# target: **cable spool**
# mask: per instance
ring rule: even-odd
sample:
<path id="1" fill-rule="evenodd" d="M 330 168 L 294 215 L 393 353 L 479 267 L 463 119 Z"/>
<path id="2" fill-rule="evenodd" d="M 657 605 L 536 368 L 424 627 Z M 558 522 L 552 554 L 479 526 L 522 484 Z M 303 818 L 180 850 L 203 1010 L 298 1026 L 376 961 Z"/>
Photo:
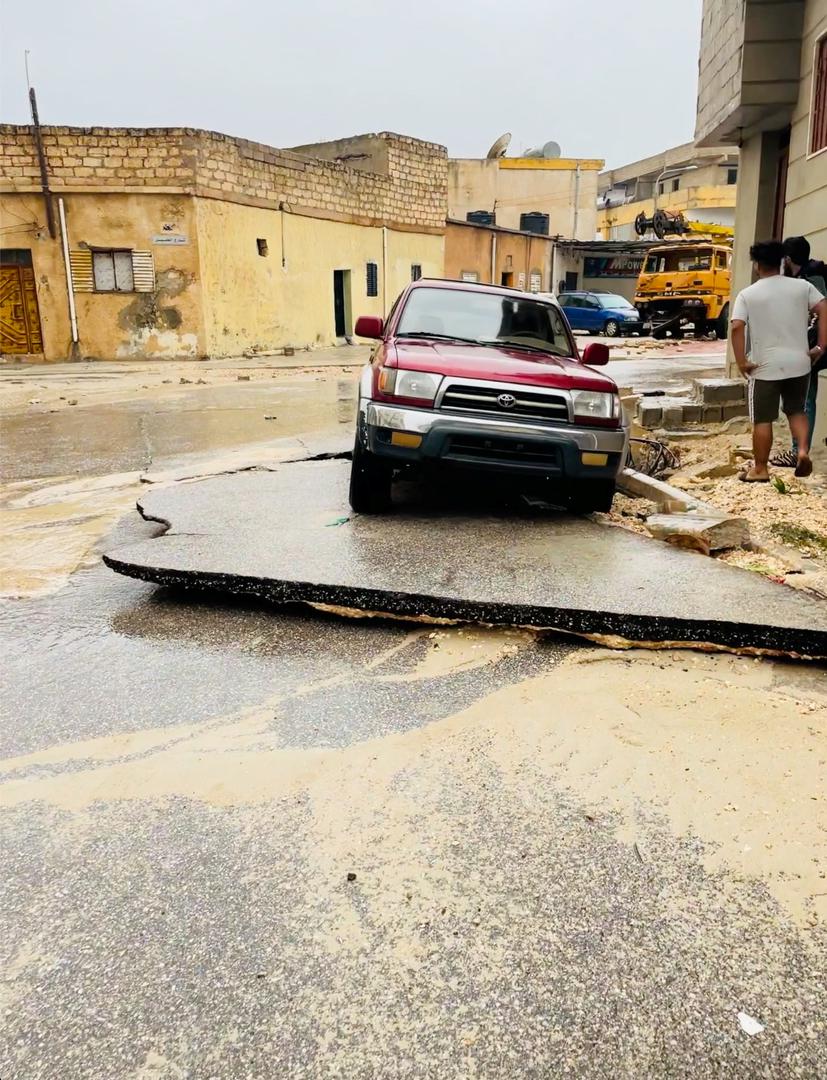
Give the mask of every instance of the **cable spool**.
<path id="1" fill-rule="evenodd" d="M 648 231 L 652 231 L 659 240 L 671 235 L 682 235 L 688 232 L 686 222 L 682 213 L 672 213 L 658 208 L 650 219 L 643 212 L 639 213 L 635 219 L 634 225 L 636 234 L 643 237 Z"/>

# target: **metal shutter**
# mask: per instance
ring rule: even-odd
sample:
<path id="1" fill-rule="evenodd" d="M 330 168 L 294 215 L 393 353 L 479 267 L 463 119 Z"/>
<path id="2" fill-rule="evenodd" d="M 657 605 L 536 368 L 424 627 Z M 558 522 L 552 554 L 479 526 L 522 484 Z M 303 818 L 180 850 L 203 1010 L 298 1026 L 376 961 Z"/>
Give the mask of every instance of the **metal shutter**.
<path id="1" fill-rule="evenodd" d="M 152 292 L 155 288 L 155 277 L 153 255 L 151 251 L 132 250 L 132 261 L 134 288 L 135 292 Z"/>
<path id="2" fill-rule="evenodd" d="M 92 254 L 90 250 L 79 249 L 70 251 L 69 258 L 73 292 L 94 292 L 93 264 Z"/>

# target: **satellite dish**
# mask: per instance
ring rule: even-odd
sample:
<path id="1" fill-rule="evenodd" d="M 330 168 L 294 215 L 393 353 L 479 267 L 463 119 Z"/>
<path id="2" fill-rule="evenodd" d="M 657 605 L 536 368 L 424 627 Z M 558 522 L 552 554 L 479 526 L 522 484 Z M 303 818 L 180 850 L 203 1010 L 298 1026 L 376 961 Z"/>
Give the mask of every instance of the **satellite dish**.
<path id="1" fill-rule="evenodd" d="M 561 146 L 555 141 L 552 140 L 545 143 L 542 148 L 542 156 L 546 159 L 556 159 L 561 157 Z"/>
<path id="2" fill-rule="evenodd" d="M 493 144 L 486 155 L 488 159 L 495 159 L 504 157 L 512 137 L 511 133 L 507 132 L 499 137 Z"/>

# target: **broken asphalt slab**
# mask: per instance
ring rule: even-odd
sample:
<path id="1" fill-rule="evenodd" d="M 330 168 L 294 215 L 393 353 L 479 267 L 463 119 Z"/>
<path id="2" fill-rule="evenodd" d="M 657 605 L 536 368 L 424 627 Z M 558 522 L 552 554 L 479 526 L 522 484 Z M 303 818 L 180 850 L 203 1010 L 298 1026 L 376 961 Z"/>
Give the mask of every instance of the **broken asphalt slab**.
<path id="1" fill-rule="evenodd" d="M 106 554 L 105 563 L 119 573 L 162 585 L 255 597 L 275 603 L 308 603 L 401 617 L 535 627 L 624 642 L 673 643 L 827 657 L 827 604 L 744 571 L 590 519 L 550 513 L 541 516 L 448 514 L 416 504 L 376 518 L 351 514 L 347 503 L 348 461 L 326 460 L 282 464 L 270 470 L 236 473 L 149 490 L 138 503 L 144 517 L 169 525 L 165 535 Z"/>

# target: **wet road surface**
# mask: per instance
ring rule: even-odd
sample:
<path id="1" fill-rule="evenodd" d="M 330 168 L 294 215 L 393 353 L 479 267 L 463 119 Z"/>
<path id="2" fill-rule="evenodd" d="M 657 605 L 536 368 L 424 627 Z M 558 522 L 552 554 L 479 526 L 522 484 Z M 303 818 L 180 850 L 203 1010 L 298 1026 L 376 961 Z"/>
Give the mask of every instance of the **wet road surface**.
<path id="1" fill-rule="evenodd" d="M 7 481 L 69 474 L 100 475 L 168 466 L 186 455 L 230 448 L 314 430 L 343 428 L 354 423 L 358 368 L 337 375 L 326 372 L 307 376 L 249 368 L 249 381 L 199 387 L 179 384 L 157 388 L 150 396 L 138 380 L 131 399 L 98 402 L 94 399 L 119 386 L 117 372 L 72 374 L 70 365 L 60 365 L 61 371 L 0 371 L 0 387 L 24 382 L 33 402 L 47 395 L 50 382 L 71 376 L 90 386 L 88 402 L 81 391 L 64 391 L 63 398 L 75 394 L 79 405 L 51 410 L 45 405 L 5 407 L 0 415 L 3 437 L 0 441 L 0 475 Z M 655 388 L 686 389 L 694 378 L 720 375 L 722 361 L 714 356 L 659 357 L 611 362 L 605 370 L 621 385 L 640 391 Z M 187 373 L 191 382 L 198 371 L 210 378 L 209 364 Z"/>
<path id="2" fill-rule="evenodd" d="M 439 486 L 395 483 L 393 514 L 354 515 L 347 501 L 350 461 L 329 460 L 296 462 L 149 490 L 139 498 L 140 511 L 148 518 L 171 526 L 162 537 L 106 552 L 107 563 L 119 572 L 158 583 L 277 600 L 302 600 L 396 614 L 471 619 L 492 624 L 540 627 L 635 641 L 667 640 L 772 650 L 827 659 L 827 604 L 751 573 L 597 521 L 552 509 L 533 511 L 515 499 L 520 487 L 509 477 L 497 499 L 493 479 L 485 476 L 474 498 L 472 477 L 455 474 Z M 737 609 L 724 613 L 721 606 L 737 597 Z M 441 554 L 437 567 L 429 557 L 434 550 Z M 554 499 L 554 488 L 542 493 Z"/>
<path id="3" fill-rule="evenodd" d="M 94 558 L 53 595 L 0 603 L 3 668 L 0 778 L 0 1076 L 5 1080 L 234 1080 L 244 1078 L 768 1076 L 821 1076 L 827 1012 L 824 795 L 827 682 L 823 668 L 682 651 L 613 653 L 564 638 L 473 628 L 342 620 L 302 611 L 212 603 L 115 576 Z M 19 431 L 21 470 L 95 469 L 111 450 L 28 443 Z M 128 513 L 98 541 L 97 552 L 151 537 L 159 528 Z M 737 1021 L 742 1010 L 766 1027 L 749 1037 Z M 338 429 L 336 389 L 328 398 L 328 430 Z M 135 463 L 143 446 L 134 430 L 127 442 Z M 179 453 L 169 418 L 169 459 Z"/>

